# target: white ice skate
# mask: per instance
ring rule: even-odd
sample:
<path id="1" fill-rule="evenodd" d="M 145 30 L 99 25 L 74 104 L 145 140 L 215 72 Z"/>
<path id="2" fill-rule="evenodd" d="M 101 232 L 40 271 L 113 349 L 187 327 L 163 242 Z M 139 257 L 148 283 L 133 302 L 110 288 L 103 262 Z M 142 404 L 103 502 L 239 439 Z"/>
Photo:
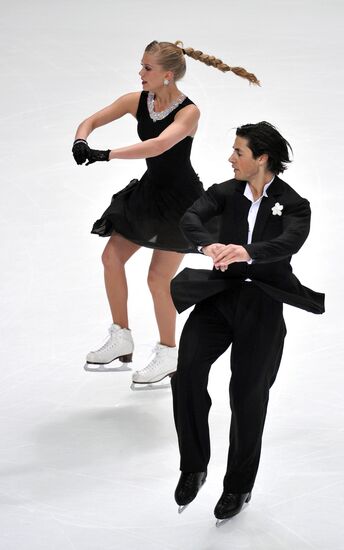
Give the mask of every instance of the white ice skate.
<path id="1" fill-rule="evenodd" d="M 177 362 L 178 352 L 176 347 L 170 347 L 157 343 L 153 351 L 153 357 L 146 367 L 133 373 L 131 389 L 136 390 L 140 390 L 170 388 L 170 381 L 167 382 L 169 383 L 157 384 L 167 377 L 172 375 L 177 370 Z"/>
<path id="2" fill-rule="evenodd" d="M 132 358 L 134 347 L 131 331 L 116 324 L 112 324 L 109 329 L 109 337 L 101 348 L 96 351 L 92 351 L 87 355 L 84 369 L 88 371 L 100 372 L 117 371 L 130 370 L 127 364 L 132 362 Z M 117 359 L 122 363 L 121 365 L 113 364 Z"/>

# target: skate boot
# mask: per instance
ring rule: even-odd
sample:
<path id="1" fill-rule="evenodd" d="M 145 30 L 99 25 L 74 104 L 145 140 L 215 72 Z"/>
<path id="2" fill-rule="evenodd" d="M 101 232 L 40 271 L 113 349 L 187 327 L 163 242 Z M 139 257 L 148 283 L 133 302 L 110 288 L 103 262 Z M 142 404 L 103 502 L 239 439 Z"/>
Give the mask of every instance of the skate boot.
<path id="1" fill-rule="evenodd" d="M 178 513 L 182 513 L 186 508 L 196 497 L 199 491 L 206 481 L 207 474 L 206 470 L 202 472 L 192 472 L 188 473 L 182 472 L 177 486 L 175 492 L 175 500 L 179 507 L 178 509 Z"/>
<path id="2" fill-rule="evenodd" d="M 219 527 L 231 518 L 239 513 L 242 509 L 245 503 L 249 503 L 251 499 L 251 492 L 243 493 L 232 493 L 224 491 L 223 492 L 214 510 L 214 514 L 217 519 L 216 526 Z"/>
<path id="3" fill-rule="evenodd" d="M 178 353 L 176 347 L 170 347 L 159 343 L 158 342 L 153 350 L 153 357 L 146 367 L 133 373 L 131 389 L 156 389 L 164 387 L 170 387 L 170 383 L 161 385 L 156 385 L 156 383 L 173 374 L 177 368 L 177 361 Z"/>
<path id="4" fill-rule="evenodd" d="M 109 329 L 110 336 L 102 347 L 96 351 L 91 351 L 86 358 L 85 370 L 89 371 L 102 372 L 111 371 L 130 370 L 126 364 L 132 362 L 132 358 L 134 346 L 130 329 L 122 328 L 116 324 L 112 324 Z M 117 359 L 126 365 L 114 365 L 114 362 Z"/>

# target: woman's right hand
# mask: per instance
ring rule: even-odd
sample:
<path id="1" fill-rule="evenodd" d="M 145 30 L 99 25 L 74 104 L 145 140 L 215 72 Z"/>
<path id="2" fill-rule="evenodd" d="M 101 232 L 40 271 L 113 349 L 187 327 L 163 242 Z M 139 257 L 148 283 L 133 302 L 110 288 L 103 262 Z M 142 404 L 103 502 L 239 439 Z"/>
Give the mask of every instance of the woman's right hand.
<path id="1" fill-rule="evenodd" d="M 76 139 L 73 144 L 72 150 L 73 156 L 77 164 L 80 165 L 84 164 L 89 157 L 90 149 L 88 145 L 86 140 L 82 139 Z"/>

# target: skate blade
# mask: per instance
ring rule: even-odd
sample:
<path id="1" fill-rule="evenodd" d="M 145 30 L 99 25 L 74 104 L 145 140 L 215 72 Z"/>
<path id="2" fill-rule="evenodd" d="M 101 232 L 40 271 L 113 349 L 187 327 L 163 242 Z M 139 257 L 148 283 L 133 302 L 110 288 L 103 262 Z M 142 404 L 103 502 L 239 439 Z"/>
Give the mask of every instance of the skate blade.
<path id="1" fill-rule="evenodd" d="M 132 369 L 128 365 L 128 363 L 122 363 L 120 366 L 116 367 L 106 365 L 98 364 L 100 365 L 86 363 L 84 366 L 84 370 L 90 372 L 116 372 L 131 371 Z"/>
<path id="2" fill-rule="evenodd" d="M 170 383 L 169 382 L 159 383 L 158 382 L 154 383 L 140 383 L 132 382 L 130 389 L 133 391 L 148 391 L 153 390 L 170 389 L 171 387 Z"/>
<path id="3" fill-rule="evenodd" d="M 190 505 L 186 504 L 188 505 L 183 505 L 178 507 L 178 512 L 179 514 L 183 513 L 183 511 Z"/>
<path id="4" fill-rule="evenodd" d="M 225 519 L 217 519 L 216 523 L 216 527 L 219 528 L 230 520 L 232 518 L 227 518 Z"/>

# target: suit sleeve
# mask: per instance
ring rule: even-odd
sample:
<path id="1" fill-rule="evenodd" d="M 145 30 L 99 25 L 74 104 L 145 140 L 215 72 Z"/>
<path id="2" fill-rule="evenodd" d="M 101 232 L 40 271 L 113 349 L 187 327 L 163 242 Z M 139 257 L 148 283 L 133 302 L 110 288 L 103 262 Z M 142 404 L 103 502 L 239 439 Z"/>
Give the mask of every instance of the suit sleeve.
<path id="1" fill-rule="evenodd" d="M 264 241 L 243 245 L 246 250 L 255 263 L 263 263 L 276 262 L 287 258 L 298 252 L 304 243 L 308 236 L 310 227 L 311 212 L 309 202 L 305 199 L 302 200 L 293 205 L 289 205 L 286 210 L 282 215 L 283 221 L 283 229 L 281 234 L 277 237 L 269 241 Z"/>
<path id="2" fill-rule="evenodd" d="M 209 245 L 217 242 L 214 237 L 204 224 L 222 212 L 224 204 L 224 197 L 218 188 L 219 184 L 214 184 L 187 210 L 181 219 L 180 226 L 187 239 L 195 246 L 195 248 Z"/>

